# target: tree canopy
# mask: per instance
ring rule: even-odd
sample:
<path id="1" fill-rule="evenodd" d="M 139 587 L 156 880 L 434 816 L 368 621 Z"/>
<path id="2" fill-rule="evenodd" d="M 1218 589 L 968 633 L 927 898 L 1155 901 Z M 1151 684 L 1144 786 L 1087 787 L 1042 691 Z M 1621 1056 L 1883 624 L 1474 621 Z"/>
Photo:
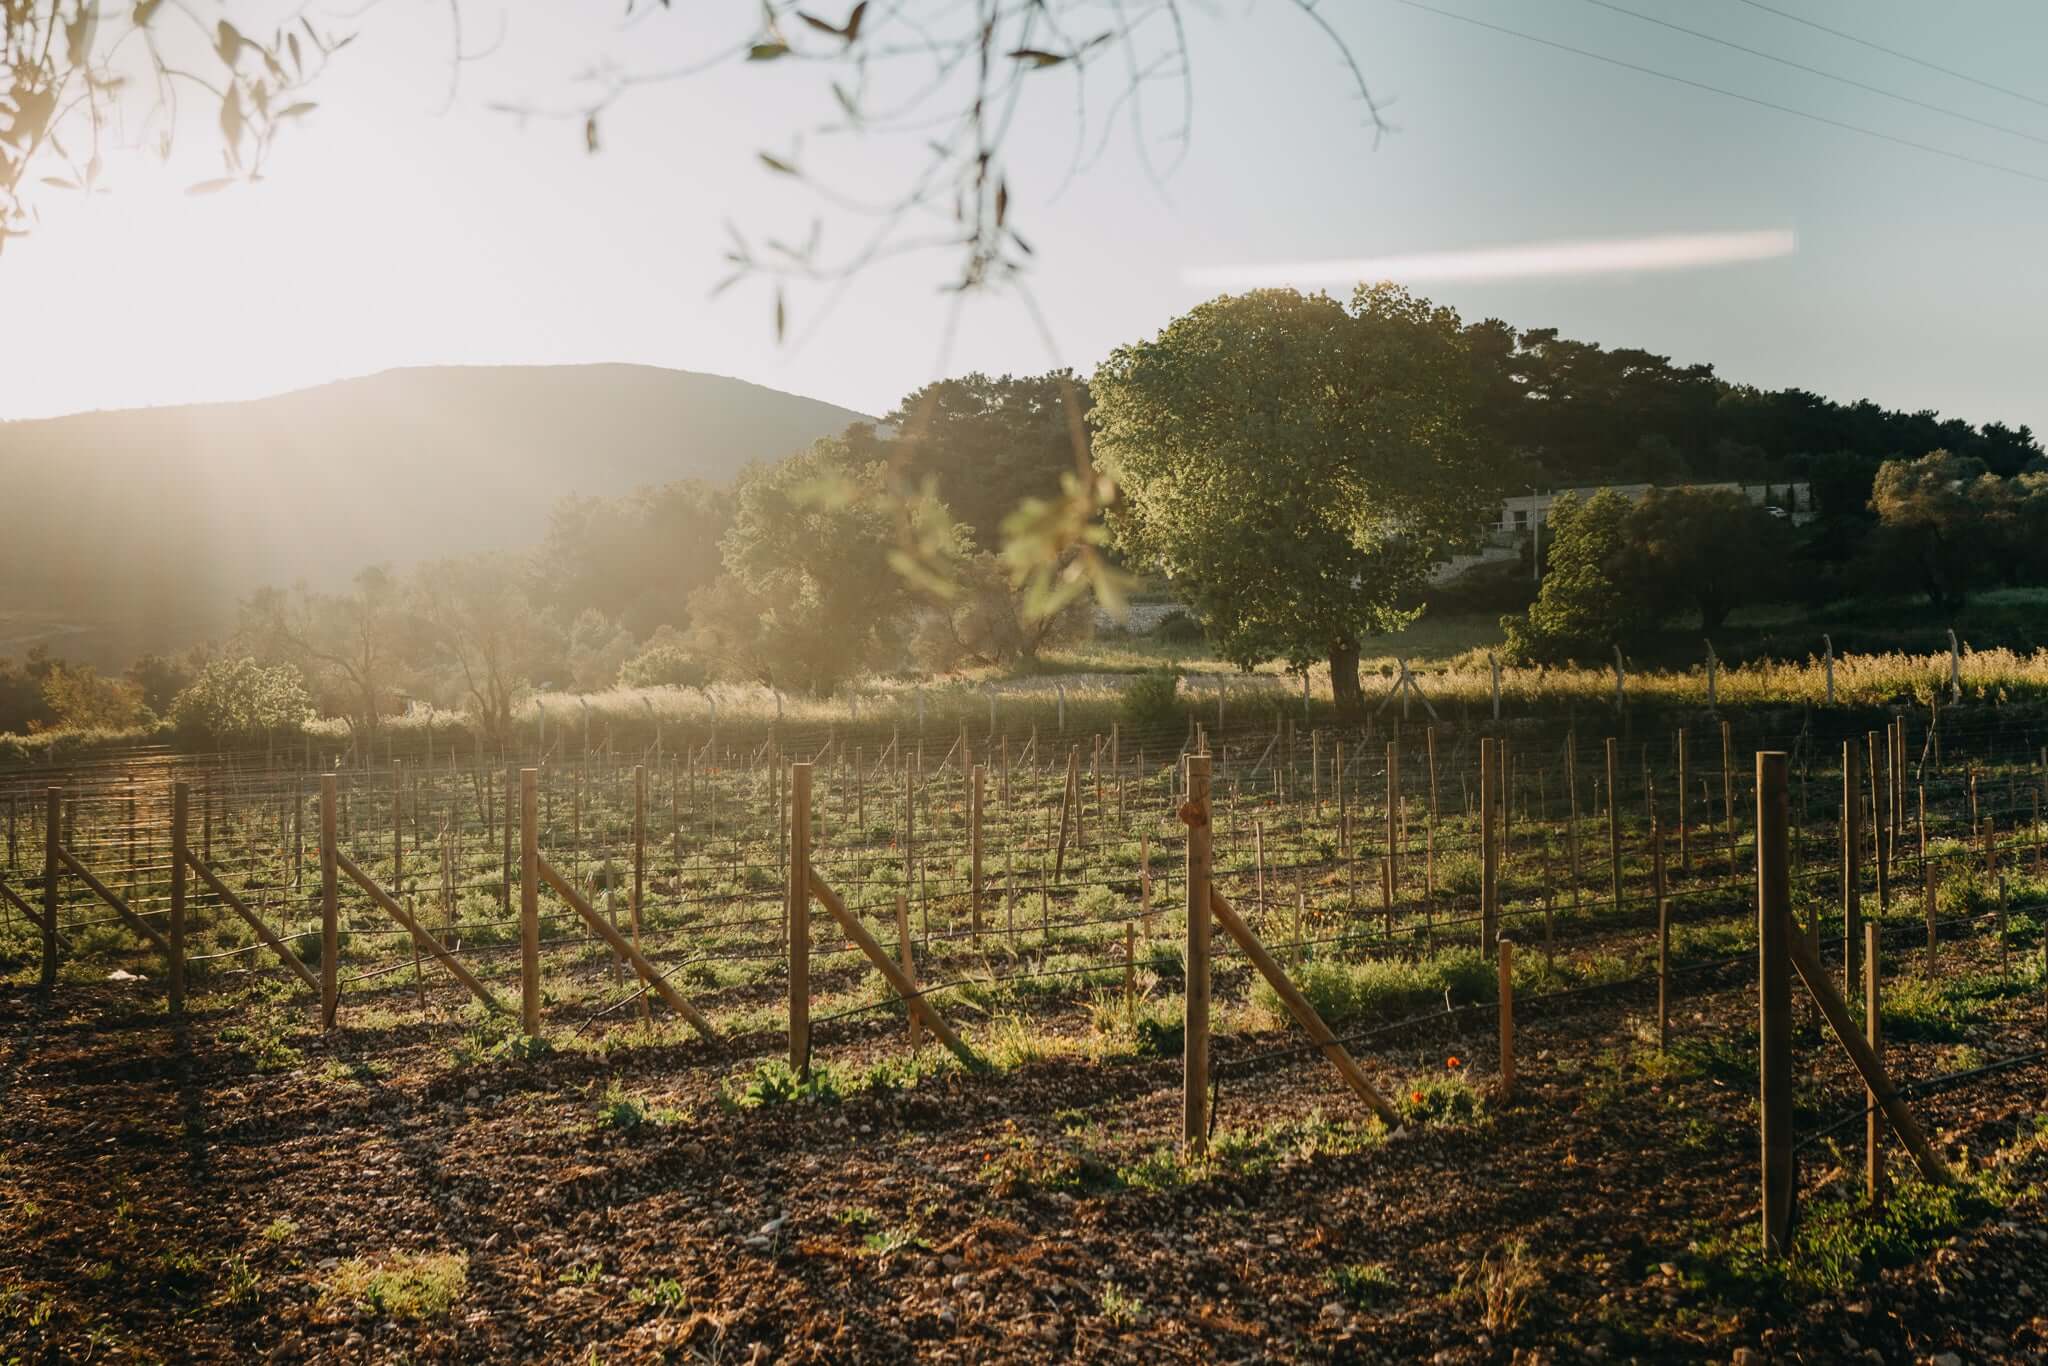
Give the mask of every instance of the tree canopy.
<path id="1" fill-rule="evenodd" d="M 1346 305 L 1326 295 L 1270 290 L 1217 298 L 1176 319 L 1154 340 L 1117 349 L 1093 378 L 1096 457 L 1122 491 L 1111 522 L 1116 543 L 1139 564 L 1168 576 L 1226 656 L 1244 668 L 1278 656 L 1298 669 L 1327 659 L 1338 704 L 1355 712 L 1361 702 L 1357 671 L 1361 640 L 1399 627 L 1414 615 L 1396 605 L 1438 562 L 1475 539 L 1498 502 L 1499 463 L 1473 439 L 1469 416 L 1473 400 L 1467 343 L 1457 315 L 1390 285 L 1361 287 Z"/>

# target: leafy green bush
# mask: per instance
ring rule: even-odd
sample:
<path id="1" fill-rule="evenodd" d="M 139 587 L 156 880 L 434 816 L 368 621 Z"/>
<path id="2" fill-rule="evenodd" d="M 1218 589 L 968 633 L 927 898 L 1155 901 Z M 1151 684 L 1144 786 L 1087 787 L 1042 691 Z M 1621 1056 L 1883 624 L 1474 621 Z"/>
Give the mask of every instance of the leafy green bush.
<path id="1" fill-rule="evenodd" d="M 1484 1099 L 1462 1070 L 1413 1082 L 1395 1104 L 1405 1123 L 1462 1126 L 1474 1124 L 1482 1118 L 1486 1109 Z"/>
<path id="2" fill-rule="evenodd" d="M 249 656 L 233 660 L 216 660 L 208 663 L 190 685 L 177 694 L 171 705 L 170 719 L 182 736 L 215 740 L 248 740 L 283 729 L 295 728 L 314 713 L 298 670 L 290 665 L 264 666 Z"/>
<path id="3" fill-rule="evenodd" d="M 1151 633 L 1154 638 L 1164 642 L 1178 644 L 1198 644 L 1206 640 L 1206 634 L 1201 624 L 1186 611 L 1176 609 L 1165 614 L 1154 627 Z"/>
<path id="4" fill-rule="evenodd" d="M 617 683 L 623 687 L 700 687 L 708 680 L 708 671 L 703 663 L 676 644 L 664 642 L 650 645 L 620 666 Z"/>
<path id="5" fill-rule="evenodd" d="M 1169 669 L 1148 670 L 1136 676 L 1121 690 L 1119 710 L 1122 721 L 1138 733 L 1163 730 L 1176 724 L 1180 717 L 1178 692 L 1179 674 Z"/>
<path id="6" fill-rule="evenodd" d="M 801 1076 L 782 1059 L 759 1062 L 752 1070 L 727 1079 L 721 1085 L 721 1101 L 730 1108 L 751 1109 L 800 1101 L 835 1105 L 843 1096 L 838 1074 L 831 1067 L 815 1067 Z"/>

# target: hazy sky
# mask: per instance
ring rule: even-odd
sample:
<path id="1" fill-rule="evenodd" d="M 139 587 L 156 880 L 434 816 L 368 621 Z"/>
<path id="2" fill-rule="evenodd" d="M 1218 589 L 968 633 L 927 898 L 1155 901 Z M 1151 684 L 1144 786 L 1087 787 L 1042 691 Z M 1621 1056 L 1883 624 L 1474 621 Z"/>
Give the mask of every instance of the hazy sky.
<path id="1" fill-rule="evenodd" d="M 42 231 L 0 254 L 0 417 L 256 394 L 404 364 L 624 360 L 730 374 L 878 413 L 941 372 L 1091 368 L 1114 345 L 1149 334 L 1210 292 L 1184 278 L 1193 269 L 1653 234 L 1791 230 L 1792 255 L 1698 270 L 1416 285 L 1463 312 L 1713 363 L 1727 378 L 2047 428 L 2048 292 L 2048 7 L 2025 1 L 1771 0 L 1775 6 L 2035 97 L 2016 100 L 1789 22 L 1737 0 L 1616 0 L 1634 9 L 2027 134 L 1989 129 L 1729 50 L 1578 0 L 1427 0 L 1427 5 L 2014 169 L 2024 176 L 1949 160 L 1480 28 L 1398 0 L 1323 0 L 1399 131 L 1375 145 L 1334 51 L 1285 0 L 1236 0 L 1191 9 L 1195 75 L 1193 148 L 1169 179 L 1153 184 L 1124 125 L 1098 164 L 1053 199 L 1074 141 L 1072 85 L 1048 71 L 1012 148 L 1013 219 L 1038 250 L 1032 284 L 1051 338 L 1006 296 L 969 301 L 947 348 L 950 256 L 910 257 L 862 277 L 820 322 L 821 294 L 792 299 L 797 346 L 776 346 L 766 292 L 743 285 L 713 301 L 727 221 L 801 238 L 814 201 L 758 162 L 831 114 L 819 69 L 743 65 L 639 91 L 605 116 L 600 155 L 585 155 L 578 124 L 509 119 L 489 101 L 570 102 L 570 78 L 597 59 L 651 69 L 709 52 L 753 22 L 749 0 L 689 0 L 621 31 L 618 4 L 463 3 L 471 47 L 504 41 L 465 67 L 450 108 L 447 6 L 427 0 L 386 0 L 357 17 L 323 21 L 361 35 L 315 93 L 322 105 L 280 148 L 266 184 L 193 199 L 182 187 L 215 172 L 203 127 L 169 169 L 116 162 L 116 193 L 85 203 L 44 195 Z M 838 161 L 857 190 L 900 184 L 910 159 L 849 148 Z M 1176 100 L 1163 90 L 1145 109 L 1154 139 L 1173 124 Z M 828 155 L 814 138 L 800 151 L 807 165 Z M 828 242 L 857 225 L 827 218 Z"/>

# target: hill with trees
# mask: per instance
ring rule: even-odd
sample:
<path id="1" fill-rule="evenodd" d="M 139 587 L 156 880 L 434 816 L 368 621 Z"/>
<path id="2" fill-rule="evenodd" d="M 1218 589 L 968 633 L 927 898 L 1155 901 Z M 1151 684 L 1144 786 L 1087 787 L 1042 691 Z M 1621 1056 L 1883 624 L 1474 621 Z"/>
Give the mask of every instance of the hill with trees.
<path id="1" fill-rule="evenodd" d="M 751 462 L 776 460 L 864 418 L 851 410 L 730 378 L 632 365 L 401 369 L 252 401 L 102 412 L 0 425 L 0 481 L 10 513 L 0 543 L 0 626 L 15 617 L 6 653 L 49 638 L 70 657 L 121 666 L 140 651 L 179 648 L 232 627 L 235 602 L 264 583 L 339 587 L 362 566 L 522 548 L 543 538 L 556 502 L 566 495 L 613 496 L 686 477 L 725 483 Z"/>

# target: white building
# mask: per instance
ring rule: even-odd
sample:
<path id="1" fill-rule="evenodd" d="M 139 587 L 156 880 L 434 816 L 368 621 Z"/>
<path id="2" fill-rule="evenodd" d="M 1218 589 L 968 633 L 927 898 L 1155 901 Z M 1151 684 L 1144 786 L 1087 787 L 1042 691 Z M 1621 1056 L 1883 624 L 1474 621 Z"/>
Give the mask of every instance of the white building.
<path id="1" fill-rule="evenodd" d="M 1545 524 L 1549 519 L 1549 510 L 1556 500 L 1569 494 L 1583 503 L 1602 491 L 1612 491 L 1639 503 L 1656 485 L 1647 483 L 1598 486 L 1515 495 L 1505 499 L 1496 532 L 1528 533 L 1532 526 Z M 1812 516 L 1810 485 L 1806 482 L 1747 484 L 1728 482 L 1709 484 L 1688 484 L 1675 487 L 1704 491 L 1716 490 L 1739 491 L 1754 504 L 1783 508 L 1794 523 L 1808 522 Z"/>
<path id="2" fill-rule="evenodd" d="M 1524 541 L 1540 534 L 1550 519 L 1550 511 L 1556 500 L 1569 494 L 1583 503 L 1602 491 L 1612 491 L 1638 503 L 1655 487 L 1739 491 L 1753 503 L 1782 509 L 1794 524 L 1804 524 L 1813 518 L 1810 484 L 1803 482 L 1745 484 L 1725 483 L 1660 486 L 1647 483 L 1584 487 L 1514 495 L 1505 499 L 1498 520 L 1478 553 L 1458 556 L 1440 566 L 1429 576 L 1432 584 L 1446 584 L 1480 565 L 1519 559 Z"/>

